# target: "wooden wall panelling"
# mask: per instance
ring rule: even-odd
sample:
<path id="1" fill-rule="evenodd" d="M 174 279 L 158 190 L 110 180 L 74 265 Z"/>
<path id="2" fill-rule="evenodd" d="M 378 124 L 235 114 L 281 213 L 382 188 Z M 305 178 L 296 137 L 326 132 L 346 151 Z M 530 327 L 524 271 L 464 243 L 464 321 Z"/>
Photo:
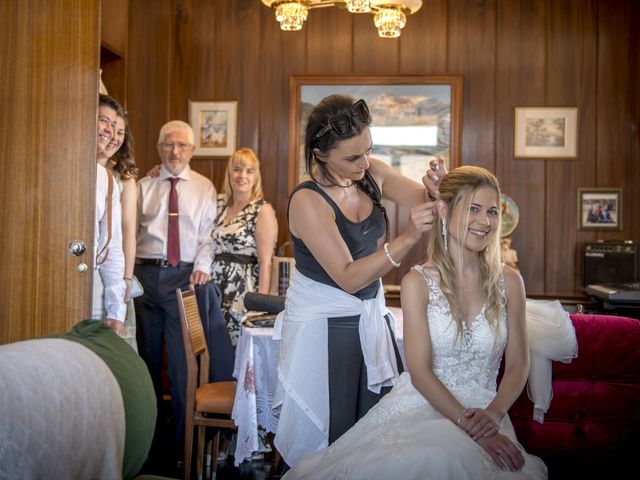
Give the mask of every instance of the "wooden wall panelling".
<path id="1" fill-rule="evenodd" d="M 129 6 L 129 0 L 102 0 L 101 5 L 101 31 L 100 29 L 102 79 L 108 90 L 109 94 L 126 107 L 126 87 L 128 38 Z"/>
<path id="2" fill-rule="evenodd" d="M 399 40 L 400 46 L 399 74 L 435 74 L 458 73 L 449 69 L 447 64 L 448 34 L 450 17 L 448 13 L 447 0 L 427 0 L 419 11 L 408 17 L 407 24 L 403 30 Z"/>
<path id="3" fill-rule="evenodd" d="M 497 176 L 505 193 L 514 199 L 520 209 L 520 224 L 512 236 L 514 248 L 521 253 L 520 268 L 529 294 L 544 294 L 545 246 L 545 219 L 544 160 L 513 159 L 514 107 L 520 105 L 545 105 L 545 5 L 541 2 L 531 2 L 527 0 L 506 0 L 499 3 L 497 12 L 496 95 L 496 138 Z"/>
<path id="4" fill-rule="evenodd" d="M 628 181 L 626 164 L 632 162 L 629 139 L 633 122 L 630 89 L 637 89 L 639 85 L 629 86 L 631 67 L 629 63 L 630 43 L 632 36 L 630 29 L 631 0 L 621 0 L 612 5 L 598 4 L 598 29 L 599 33 L 598 52 L 598 90 L 597 113 L 598 117 L 597 132 L 597 187 L 623 187 L 622 221 L 623 232 L 601 232 L 598 237 L 605 240 L 629 238 L 630 232 L 624 218 L 628 215 L 637 215 L 637 203 L 631 204 L 628 200 L 634 197 L 633 191 L 638 189 L 638 184 L 631 185 Z M 634 169 L 638 169 L 637 158 Z"/>
<path id="5" fill-rule="evenodd" d="M 625 189 L 625 205 L 627 206 L 625 222 L 625 237 L 640 242 L 640 214 L 637 207 L 640 203 L 640 157 L 640 88 L 637 88 L 640 84 L 640 2 L 631 2 L 630 24 L 629 79 L 628 83 L 631 120 L 629 127 L 629 160 L 626 164 L 626 170 L 625 177 L 630 188 Z"/>
<path id="6" fill-rule="evenodd" d="M 352 52 L 353 64 L 351 73 L 356 74 L 379 75 L 392 75 L 398 73 L 400 63 L 399 59 L 400 45 L 400 39 L 380 38 L 374 25 L 372 15 L 365 15 L 353 14 L 353 27 L 354 31 L 352 47 Z"/>
<path id="7" fill-rule="evenodd" d="M 549 293 L 569 292 L 580 296 L 582 238 L 591 239 L 594 235 L 590 232 L 578 232 L 577 203 L 577 191 L 579 187 L 593 185 L 595 180 L 595 155 L 596 137 L 588 133 L 596 129 L 596 68 L 597 28 L 596 6 L 593 0 L 570 0 L 563 4 L 547 1 L 547 66 L 546 71 L 547 93 L 547 106 L 578 106 L 578 155 L 576 160 L 548 160 L 545 177 L 546 191 L 545 261 L 547 265 L 545 290 Z"/>
<path id="8" fill-rule="evenodd" d="M 213 94 L 217 78 L 214 72 L 215 62 L 218 57 L 214 47 L 218 29 L 213 1 L 173 0 L 171 20 L 172 40 L 171 46 L 169 91 L 167 96 L 169 116 L 168 120 L 178 119 L 189 122 L 188 113 L 188 100 L 195 100 L 212 99 L 217 98 Z M 190 165 L 194 170 L 210 179 L 214 180 L 212 160 L 194 157 Z M 200 133 L 195 131 L 195 136 Z"/>
<path id="9" fill-rule="evenodd" d="M 258 108 L 261 91 L 259 87 L 261 78 L 260 65 L 260 13 L 262 5 L 244 0 L 231 6 L 220 2 L 216 3 L 216 35 L 213 44 L 208 47 L 215 51 L 216 62 L 209 65 L 209 76 L 216 76 L 215 95 L 210 98 L 238 100 L 238 147 L 252 147 L 262 162 L 261 170 L 264 171 L 264 160 L 260 153 Z M 275 183 L 273 178 L 264 184 L 267 198 L 274 199 Z M 221 18 L 226 20 L 220 22 Z"/>
<path id="10" fill-rule="evenodd" d="M 128 43 L 128 6 L 129 0 L 101 0 L 101 30 L 100 37 L 101 45 L 106 45 L 109 49 L 123 57 L 126 55 Z"/>
<path id="11" fill-rule="evenodd" d="M 496 123 L 495 113 L 496 97 L 496 7 L 495 0 L 480 2 L 473 0 L 449 0 L 448 64 L 450 72 L 463 75 L 462 155 L 462 164 L 481 166 L 496 173 L 495 141 Z"/>
<path id="12" fill-rule="evenodd" d="M 355 15 L 349 13 L 345 10 L 334 8 L 325 8 L 311 11 L 305 26 L 306 32 L 307 74 L 342 75 L 351 72 L 354 52 L 352 47 L 353 43 L 353 19 Z"/>
<path id="13" fill-rule="evenodd" d="M 424 3 L 421 9 L 407 19 L 407 26 L 403 29 L 399 42 L 399 59 L 397 68 L 399 74 L 443 74 L 450 73 L 447 64 L 447 39 L 449 19 L 446 0 L 431 0 Z M 384 284 L 400 284 L 404 276 L 413 265 L 425 263 L 427 256 L 428 235 L 424 235 L 404 259 L 400 268 L 393 270 L 383 278 Z M 396 205 L 390 202 L 384 202 L 387 209 L 390 223 L 389 236 L 392 239 L 403 232 L 408 226 L 410 212 L 408 208 Z"/>
<path id="14" fill-rule="evenodd" d="M 171 18 L 172 4 L 171 0 L 131 0 L 130 11 L 128 65 L 128 111 L 131 129 L 135 142 L 135 158 L 142 175 L 159 161 L 156 145 L 160 128 L 170 117 L 168 100 L 170 93 L 171 46 L 172 26 Z"/>
<path id="15" fill-rule="evenodd" d="M 261 95 L 256 111 L 260 127 L 260 153 L 263 164 L 263 176 L 277 179 L 275 192 L 272 186 L 265 186 L 265 194 L 276 210 L 279 226 L 278 244 L 283 243 L 289 236 L 286 214 L 288 195 L 288 137 L 289 83 L 291 75 L 306 73 L 306 29 L 299 32 L 282 32 L 274 18 L 273 11 L 261 5 L 260 16 L 260 59 L 259 63 L 260 79 L 259 86 Z"/>
<path id="16" fill-rule="evenodd" d="M 0 2 L 0 100 L 2 104 L 0 119 L 0 154 L 3 160 L 3 174 L 0 179 L 0 250 L 4 256 L 0 272 L 0 344 L 65 331 L 78 321 L 89 317 L 91 311 L 92 255 L 95 191 L 95 152 L 99 46 L 99 3 L 82 0 L 42 0 L 29 2 Z M 72 257 L 66 247 L 75 239 L 83 240 L 87 247 L 84 256 Z M 85 273 L 78 272 L 75 267 L 83 261 L 91 268 Z"/>

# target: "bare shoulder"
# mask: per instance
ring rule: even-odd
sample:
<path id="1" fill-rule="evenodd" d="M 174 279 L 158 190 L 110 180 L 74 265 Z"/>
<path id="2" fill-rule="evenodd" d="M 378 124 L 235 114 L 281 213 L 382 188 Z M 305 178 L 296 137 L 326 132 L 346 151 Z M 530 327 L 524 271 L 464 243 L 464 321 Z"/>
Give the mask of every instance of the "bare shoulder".
<path id="1" fill-rule="evenodd" d="M 428 301 L 428 287 L 424 276 L 417 268 L 413 268 L 404 275 L 401 284 L 401 297 L 404 303 L 405 299 L 413 302 L 418 301 L 421 303 Z"/>
<path id="2" fill-rule="evenodd" d="M 507 291 L 520 289 L 524 290 L 524 283 L 521 275 L 519 271 L 508 265 L 504 264 L 503 267 L 503 273 L 505 288 Z"/>
<path id="3" fill-rule="evenodd" d="M 275 210 L 271 204 L 265 201 L 260 207 L 258 211 L 258 221 L 262 220 L 271 221 L 276 221 L 276 215 Z"/>
<path id="4" fill-rule="evenodd" d="M 292 194 L 290 202 L 290 208 L 291 214 L 295 215 L 298 212 L 302 212 L 306 213 L 311 210 L 317 214 L 323 211 L 325 211 L 333 216 L 333 211 L 328 203 L 319 192 L 316 191 L 309 188 L 300 188 Z"/>

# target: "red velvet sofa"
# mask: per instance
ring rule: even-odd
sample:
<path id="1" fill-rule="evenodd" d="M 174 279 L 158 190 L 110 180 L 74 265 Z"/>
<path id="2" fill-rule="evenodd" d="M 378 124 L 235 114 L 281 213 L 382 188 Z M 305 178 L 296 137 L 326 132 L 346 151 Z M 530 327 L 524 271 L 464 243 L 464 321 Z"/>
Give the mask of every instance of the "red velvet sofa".
<path id="1" fill-rule="evenodd" d="M 640 456 L 640 320 L 607 315 L 571 314 L 578 343 L 578 357 L 569 364 L 554 362 L 552 368 L 553 398 L 543 425 L 532 420 L 533 406 L 525 390 L 509 412 L 519 440 L 529 453 L 539 456 L 549 466 L 549 479 L 572 478 L 623 478 L 623 472 L 633 476 Z"/>

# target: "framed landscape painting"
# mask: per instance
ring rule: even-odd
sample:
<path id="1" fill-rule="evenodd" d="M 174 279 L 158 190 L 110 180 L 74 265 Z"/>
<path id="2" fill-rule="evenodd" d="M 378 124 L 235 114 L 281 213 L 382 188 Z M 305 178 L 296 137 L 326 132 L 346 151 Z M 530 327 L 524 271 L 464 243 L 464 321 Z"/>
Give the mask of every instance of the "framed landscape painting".
<path id="1" fill-rule="evenodd" d="M 515 107 L 514 147 L 514 158 L 558 158 L 575 159 L 577 155 L 577 107 Z"/>

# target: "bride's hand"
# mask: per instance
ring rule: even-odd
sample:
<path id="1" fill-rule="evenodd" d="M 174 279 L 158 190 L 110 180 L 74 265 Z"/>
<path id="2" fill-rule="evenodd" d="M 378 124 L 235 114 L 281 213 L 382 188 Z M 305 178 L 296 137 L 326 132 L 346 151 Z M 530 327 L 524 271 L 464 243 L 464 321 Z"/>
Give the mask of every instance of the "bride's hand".
<path id="1" fill-rule="evenodd" d="M 523 454 L 517 446 L 506 436 L 499 433 L 488 437 L 482 437 L 475 441 L 490 455 L 492 459 L 500 469 L 512 471 L 512 472 L 521 470 L 525 463 Z"/>
<path id="2" fill-rule="evenodd" d="M 480 438 L 494 435 L 499 432 L 500 419 L 493 413 L 485 409 L 475 408 L 468 408 L 463 413 L 463 418 L 459 425 L 476 441 Z"/>

